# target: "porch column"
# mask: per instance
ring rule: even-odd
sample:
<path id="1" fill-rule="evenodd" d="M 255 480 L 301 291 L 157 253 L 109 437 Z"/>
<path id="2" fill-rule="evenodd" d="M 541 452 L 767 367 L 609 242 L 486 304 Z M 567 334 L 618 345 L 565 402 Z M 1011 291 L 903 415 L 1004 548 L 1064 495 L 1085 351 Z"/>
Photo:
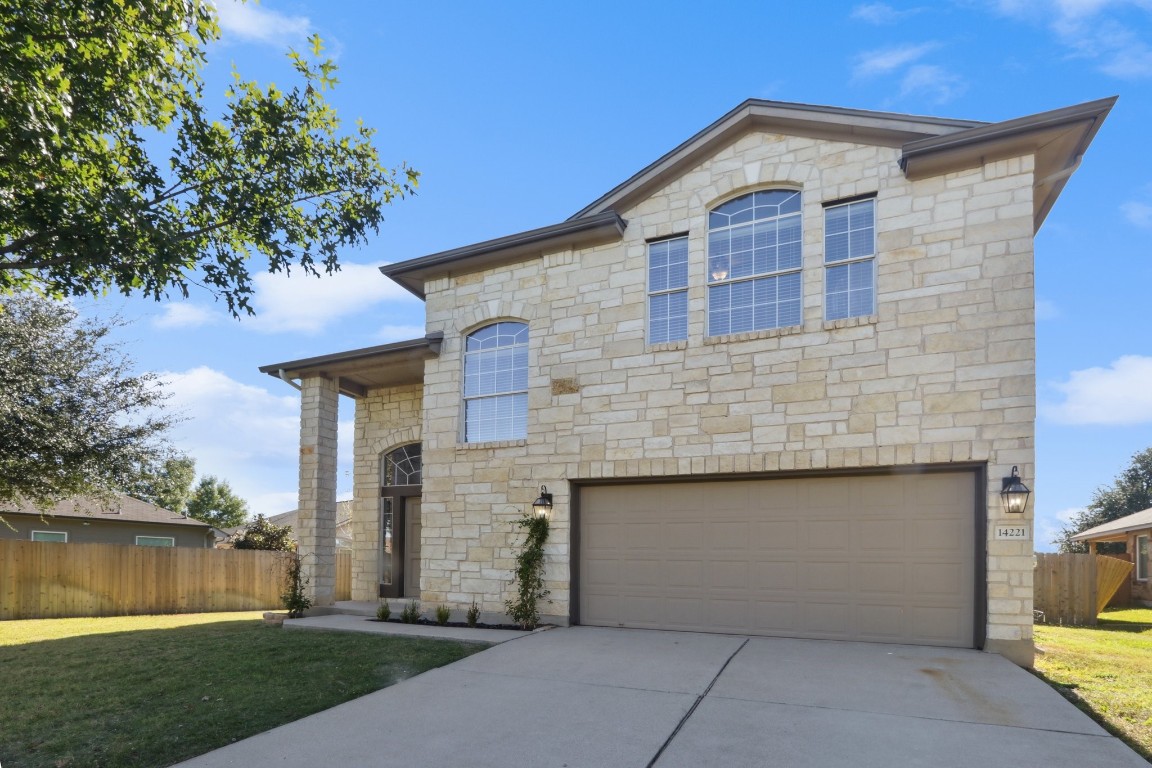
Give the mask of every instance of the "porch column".
<path id="1" fill-rule="evenodd" d="M 317 608 L 334 605 L 336 573 L 336 551 L 335 542 L 337 511 L 336 496 L 337 472 L 338 386 L 336 381 L 320 376 L 302 378 L 298 521 L 297 536 L 304 574 L 309 581 L 305 590 Z"/>

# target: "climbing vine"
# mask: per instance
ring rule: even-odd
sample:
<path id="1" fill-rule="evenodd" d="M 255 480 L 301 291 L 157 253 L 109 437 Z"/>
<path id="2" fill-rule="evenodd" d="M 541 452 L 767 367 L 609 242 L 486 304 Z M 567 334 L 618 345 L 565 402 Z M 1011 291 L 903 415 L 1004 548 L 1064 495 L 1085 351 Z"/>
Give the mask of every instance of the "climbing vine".
<path id="1" fill-rule="evenodd" d="M 525 630 L 535 629 L 540 620 L 539 603 L 546 601 L 550 591 L 544 587 L 544 547 L 549 531 L 549 521 L 547 517 L 526 514 L 514 524 L 526 532 L 526 538 L 519 553 L 516 558 L 517 564 L 513 579 L 517 592 L 516 598 L 505 601 L 507 612 L 511 619 Z"/>

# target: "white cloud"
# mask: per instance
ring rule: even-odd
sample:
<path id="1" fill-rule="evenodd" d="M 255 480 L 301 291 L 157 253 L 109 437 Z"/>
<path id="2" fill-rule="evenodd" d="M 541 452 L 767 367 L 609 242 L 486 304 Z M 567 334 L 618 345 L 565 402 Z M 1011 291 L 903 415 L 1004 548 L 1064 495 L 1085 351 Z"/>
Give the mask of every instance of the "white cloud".
<path id="1" fill-rule="evenodd" d="M 860 5 L 854 8 L 851 14 L 852 18 L 876 25 L 882 25 L 893 24 L 911 15 L 918 13 L 921 9 L 917 8 L 903 10 L 899 10 L 883 2 L 876 2 Z"/>
<path id="2" fill-rule="evenodd" d="M 1099 70 L 1113 77 L 1130 80 L 1152 77 L 1152 40 L 1148 37 L 1152 26 L 1152 0 L 1001 0 L 994 5 L 1000 13 L 1028 20 L 1048 27 L 1071 56 L 1095 61 Z"/>
<path id="3" fill-rule="evenodd" d="M 967 90 L 967 84 L 962 78 L 936 65 L 916 65 L 909 68 L 902 79 L 900 93 L 901 97 L 919 96 L 938 104 L 949 102 Z"/>
<path id="4" fill-rule="evenodd" d="M 1138 227 L 1145 228 L 1152 228 L 1152 205 L 1134 201 L 1125 203 L 1121 205 L 1121 210 L 1130 223 Z"/>
<path id="5" fill-rule="evenodd" d="M 209 308 L 189 303 L 185 302 L 172 302 L 162 306 L 162 315 L 152 318 L 151 324 L 155 327 L 161 329 L 184 329 L 195 328 L 218 323 L 222 319 L 223 315 Z"/>
<path id="6" fill-rule="evenodd" d="M 1072 372 L 1067 381 L 1053 384 L 1054 388 L 1063 394 L 1064 402 L 1043 407 L 1044 415 L 1053 421 L 1066 424 L 1130 425 L 1152 423 L 1152 357 L 1129 355 L 1116 360 L 1107 368 L 1095 367 Z"/>
<path id="7" fill-rule="evenodd" d="M 248 500 L 251 514 L 274 514 L 296 508 L 299 444 L 299 395 L 284 385 L 271 384 L 287 394 L 275 394 L 267 389 L 237 381 L 217 370 L 202 366 L 182 372 L 165 372 L 160 375 L 171 395 L 171 408 L 187 417 L 171 431 L 174 447 L 196 458 L 198 475 L 213 474 L 227 480 L 241 497 Z M 338 428 L 338 487 L 351 487 L 352 443 L 354 428 L 352 409 L 343 400 Z"/>
<path id="8" fill-rule="evenodd" d="M 1061 314 L 1060 310 L 1054 302 L 1044 299 L 1037 299 L 1035 305 L 1035 316 L 1038 321 L 1050 320 L 1059 318 Z"/>
<path id="9" fill-rule="evenodd" d="M 929 52 L 938 47 L 938 43 L 932 42 L 915 45 L 912 44 L 870 51 L 859 55 L 853 71 L 853 77 L 859 79 L 867 78 L 891 73 L 917 61 Z"/>
<path id="10" fill-rule="evenodd" d="M 306 16 L 289 16 L 268 9 L 254 2 L 242 2 L 238 0 L 216 0 L 216 6 L 222 31 L 226 36 L 233 35 L 245 41 L 263 43 L 280 47 L 294 46 L 299 47 L 304 44 L 312 28 L 312 21 Z"/>
<path id="11" fill-rule="evenodd" d="M 426 330 L 424 326 L 408 325 L 383 325 L 376 334 L 382 343 L 387 343 L 421 338 L 425 336 Z"/>
<path id="12" fill-rule="evenodd" d="M 287 332 L 313 334 L 321 332 L 331 323 L 367 310 L 386 301 L 406 305 L 405 309 L 419 307 L 419 300 L 407 291 L 381 274 L 376 265 L 344 264 L 339 272 L 317 278 L 297 270 L 290 278 L 282 273 L 263 273 L 253 276 L 255 293 L 253 304 L 257 316 L 241 320 L 246 328 L 268 333 Z"/>

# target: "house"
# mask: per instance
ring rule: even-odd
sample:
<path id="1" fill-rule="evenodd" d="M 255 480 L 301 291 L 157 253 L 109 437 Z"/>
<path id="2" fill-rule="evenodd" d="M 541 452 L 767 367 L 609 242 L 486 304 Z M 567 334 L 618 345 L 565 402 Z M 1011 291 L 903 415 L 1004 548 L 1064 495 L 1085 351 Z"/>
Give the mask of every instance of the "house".
<path id="1" fill-rule="evenodd" d="M 301 390 L 300 507 L 297 531 L 303 552 L 312 553 L 312 586 L 318 606 L 332 603 L 338 398 L 343 394 L 355 404 L 353 600 L 409 596 L 459 609 L 476 601 L 485 612 L 500 613 L 512 591 L 517 519 L 546 487 L 554 502 L 547 552 L 548 620 L 570 623 L 984 648 L 1029 666 L 1032 659 L 1032 509 L 1010 515 L 1000 504 L 1005 477 L 1034 478 L 1035 400 L 1034 237 L 1115 101 L 1106 99 L 994 124 L 750 99 L 561 223 L 384 266 L 381 272 L 426 302 L 424 338 L 262 366 Z M 563 189 L 562 179 L 540 178 L 550 194 Z"/>
<path id="2" fill-rule="evenodd" d="M 1071 537 L 1072 541 L 1088 543 L 1090 551 L 1095 551 L 1097 544 L 1107 542 L 1119 542 L 1125 544 L 1126 555 L 1112 555 L 1120 557 L 1126 557 L 1134 563 L 1130 578 L 1131 599 L 1152 606 L 1152 586 L 1149 581 L 1150 567 L 1152 563 L 1149 552 L 1149 543 L 1152 538 L 1152 507 L 1117 519 L 1086 530 Z"/>
<path id="3" fill-rule="evenodd" d="M 105 543 L 146 546 L 211 548 L 214 542 L 213 529 L 208 524 L 126 495 L 121 494 L 108 503 L 91 497 L 63 501 L 44 514 L 27 504 L 16 510 L 0 510 L 0 515 L 9 525 L 0 524 L 0 538 L 69 543 Z"/>
<path id="4" fill-rule="evenodd" d="M 335 536 L 335 545 L 338 550 L 351 550 L 353 546 L 352 524 L 351 526 L 353 504 L 352 500 L 337 501 L 337 512 Z M 281 527 L 291 527 L 294 535 L 299 525 L 299 510 L 292 510 L 266 518 L 271 524 Z"/>

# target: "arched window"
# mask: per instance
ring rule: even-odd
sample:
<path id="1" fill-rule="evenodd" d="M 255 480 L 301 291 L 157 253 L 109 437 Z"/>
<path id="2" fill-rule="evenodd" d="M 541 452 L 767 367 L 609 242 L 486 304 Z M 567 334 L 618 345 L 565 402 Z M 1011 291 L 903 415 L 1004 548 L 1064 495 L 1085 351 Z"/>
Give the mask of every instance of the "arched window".
<path id="1" fill-rule="evenodd" d="M 527 435 L 528 343 L 528 326 L 518 322 L 499 322 L 479 329 L 467 337 L 464 355 L 464 442 L 480 442 L 522 439 Z"/>
<path id="2" fill-rule="evenodd" d="M 708 213 L 708 335 L 717 336 L 801 324 L 802 282 L 802 247 L 801 192 L 777 189 L 750 193 L 724 203 Z"/>
<path id="3" fill-rule="evenodd" d="M 382 466 L 382 486 L 397 486 L 422 485 L 422 455 L 420 443 L 412 443 L 395 449 L 385 454 Z"/>

